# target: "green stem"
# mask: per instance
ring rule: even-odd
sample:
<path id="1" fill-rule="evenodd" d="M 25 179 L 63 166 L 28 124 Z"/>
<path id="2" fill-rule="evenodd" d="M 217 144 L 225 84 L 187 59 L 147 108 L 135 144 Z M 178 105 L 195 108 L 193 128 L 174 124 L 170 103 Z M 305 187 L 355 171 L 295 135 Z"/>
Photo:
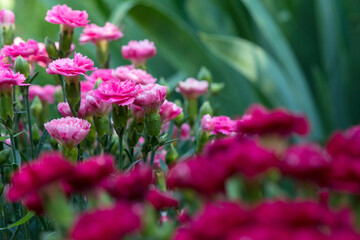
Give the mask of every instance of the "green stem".
<path id="1" fill-rule="evenodd" d="M 58 76 L 60 83 L 62 91 L 63 98 L 63 102 L 66 102 L 66 98 L 64 85 L 64 81 L 62 76 L 60 75 L 58 75 Z"/>
<path id="2" fill-rule="evenodd" d="M 123 149 L 123 134 L 119 134 L 119 152 L 120 150 L 119 155 L 119 161 L 118 165 L 120 171 L 121 170 L 123 165 L 123 153 L 122 155 Z"/>
<path id="3" fill-rule="evenodd" d="M 8 131 L 10 136 L 11 146 L 13 158 L 13 164 L 16 164 L 16 151 L 15 146 L 14 135 L 12 131 L 10 130 Z"/>
<path id="4" fill-rule="evenodd" d="M 27 118 L 28 122 L 29 134 L 30 145 L 31 159 L 34 159 L 34 145 L 33 141 L 32 126 L 30 110 L 29 97 L 29 87 L 25 87 L 25 95 L 27 96 L 24 96 L 26 104 Z"/>
<path id="5" fill-rule="evenodd" d="M 150 162 L 150 166 L 153 167 L 154 161 L 156 150 L 157 149 L 154 149 L 153 145 L 151 148 L 151 155 Z"/>

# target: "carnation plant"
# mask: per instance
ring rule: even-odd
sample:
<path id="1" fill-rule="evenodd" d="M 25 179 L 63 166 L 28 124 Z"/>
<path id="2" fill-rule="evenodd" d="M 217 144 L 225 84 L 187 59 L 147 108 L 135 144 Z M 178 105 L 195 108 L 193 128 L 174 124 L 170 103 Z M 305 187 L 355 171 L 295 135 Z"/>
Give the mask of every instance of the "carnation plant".
<path id="1" fill-rule="evenodd" d="M 29 39 L 25 41 L 15 34 L 15 14 L 3 8 L 0 12 L 1 41 L 0 72 L 0 163 L 1 185 L 0 212 L 0 239 L 87 240 L 151 239 L 168 240 L 241 240 L 360 239 L 360 219 L 358 197 L 360 189 L 360 124 L 346 130 L 333 132 L 323 144 L 309 138 L 317 125 L 311 108 L 302 114 L 283 107 L 268 108 L 260 104 L 253 104 L 241 115 L 234 117 L 216 114 L 210 101 L 224 86 L 213 81 L 211 71 L 199 66 L 197 75 L 185 77 L 172 87 L 168 80 L 153 75 L 148 64 L 157 53 L 157 42 L 149 40 L 132 40 L 122 46 L 121 55 L 129 64 L 110 68 L 112 57 L 121 53 L 111 51 L 110 44 L 127 35 L 120 27 L 108 22 L 103 26 L 95 25 L 86 11 L 74 10 L 65 4 L 53 6 L 43 18 L 50 24 L 59 25 L 58 40 L 48 36 L 44 43 Z M 80 44 L 94 45 L 96 53 L 96 62 L 78 51 L 74 41 L 74 29 L 81 30 Z M 39 67 L 44 68 L 49 82 L 45 86 L 35 85 Z M 57 109 L 56 114 L 49 114 L 50 109 Z"/>

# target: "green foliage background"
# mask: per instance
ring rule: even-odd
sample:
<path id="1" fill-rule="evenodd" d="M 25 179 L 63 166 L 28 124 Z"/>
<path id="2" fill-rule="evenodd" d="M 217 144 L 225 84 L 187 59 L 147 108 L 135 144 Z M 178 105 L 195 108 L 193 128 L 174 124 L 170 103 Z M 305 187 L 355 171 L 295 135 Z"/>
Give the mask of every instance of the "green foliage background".
<path id="1" fill-rule="evenodd" d="M 254 102 L 260 102 L 270 107 L 284 106 L 296 111 L 305 112 L 311 119 L 313 126 L 312 139 L 323 140 L 333 130 L 350 126 L 359 123 L 360 115 L 360 70 L 359 66 L 360 54 L 360 3 L 355 0 L 144 0 L 86 0 L 82 1 L 28 0 L 13 0 L 13 10 L 16 15 L 16 33 L 24 39 L 31 38 L 42 42 L 46 36 L 57 40 L 58 26 L 48 23 L 44 19 L 47 10 L 54 5 L 65 3 L 75 9 L 86 10 L 92 22 L 102 26 L 107 20 L 116 23 L 124 31 L 125 37 L 111 44 L 112 67 L 129 63 L 122 58 L 120 50 L 122 45 L 133 39 L 149 39 L 155 41 L 159 54 L 149 62 L 149 71 L 158 78 L 163 76 L 171 86 L 188 76 L 195 76 L 202 65 L 210 69 L 216 82 L 224 82 L 226 86 L 223 92 L 212 100 L 213 104 L 218 107 L 221 114 L 240 115 L 248 105 Z M 95 48 L 89 44 L 82 46 L 76 41 L 77 50 L 95 60 Z M 53 79 L 43 73 L 37 83 L 52 83 Z M 75 39 L 79 36 L 81 29 L 77 29 Z"/>

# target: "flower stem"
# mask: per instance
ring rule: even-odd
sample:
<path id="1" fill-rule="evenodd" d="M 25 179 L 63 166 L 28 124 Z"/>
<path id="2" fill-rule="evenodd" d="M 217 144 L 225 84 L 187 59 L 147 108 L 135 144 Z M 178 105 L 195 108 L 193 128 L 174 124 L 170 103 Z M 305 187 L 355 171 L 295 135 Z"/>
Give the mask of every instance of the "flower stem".
<path id="1" fill-rule="evenodd" d="M 8 130 L 10 136 L 11 146 L 13 158 L 13 164 L 16 164 L 16 151 L 15 146 L 14 135 L 12 131 L 13 130 Z"/>
<path id="2" fill-rule="evenodd" d="M 26 108 L 28 124 L 29 132 L 30 149 L 31 155 L 31 159 L 34 159 L 34 145 L 33 141 L 32 126 L 30 110 L 29 97 L 29 87 L 25 87 L 25 95 Z"/>
<path id="3" fill-rule="evenodd" d="M 156 150 L 152 145 L 151 150 L 151 155 L 150 162 L 150 166 L 153 167 L 154 161 Z"/>
<path id="4" fill-rule="evenodd" d="M 122 157 L 123 153 L 122 155 L 123 149 L 123 134 L 121 134 L 117 137 L 119 137 L 119 161 L 118 166 L 120 171 L 121 170 L 123 165 L 123 155 Z"/>
<path id="5" fill-rule="evenodd" d="M 64 81 L 62 76 L 60 75 L 58 75 L 58 76 L 60 83 L 62 91 L 63 98 L 63 102 L 66 102 L 66 98 L 64 85 Z"/>

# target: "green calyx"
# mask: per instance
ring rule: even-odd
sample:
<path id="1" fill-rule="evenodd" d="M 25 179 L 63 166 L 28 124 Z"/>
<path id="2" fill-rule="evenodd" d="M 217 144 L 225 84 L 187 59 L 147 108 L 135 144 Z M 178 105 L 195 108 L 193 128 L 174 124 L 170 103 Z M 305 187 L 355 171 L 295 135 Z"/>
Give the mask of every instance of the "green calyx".
<path id="1" fill-rule="evenodd" d="M 65 90 L 67 102 L 69 103 L 71 109 L 73 110 L 77 113 L 79 110 L 81 102 L 81 89 L 80 85 L 79 76 L 75 76 L 73 77 L 65 77 Z"/>
<path id="2" fill-rule="evenodd" d="M 150 137 L 157 137 L 160 135 L 161 129 L 161 121 L 160 114 L 157 112 L 151 112 L 145 114 L 145 120 L 144 118 L 145 128 L 146 134 Z"/>
<path id="3" fill-rule="evenodd" d="M 118 136 L 122 136 L 127 125 L 128 115 L 128 107 L 126 106 L 120 106 L 116 104 L 113 104 L 112 106 L 112 110 L 113 126 L 118 135 Z"/>

